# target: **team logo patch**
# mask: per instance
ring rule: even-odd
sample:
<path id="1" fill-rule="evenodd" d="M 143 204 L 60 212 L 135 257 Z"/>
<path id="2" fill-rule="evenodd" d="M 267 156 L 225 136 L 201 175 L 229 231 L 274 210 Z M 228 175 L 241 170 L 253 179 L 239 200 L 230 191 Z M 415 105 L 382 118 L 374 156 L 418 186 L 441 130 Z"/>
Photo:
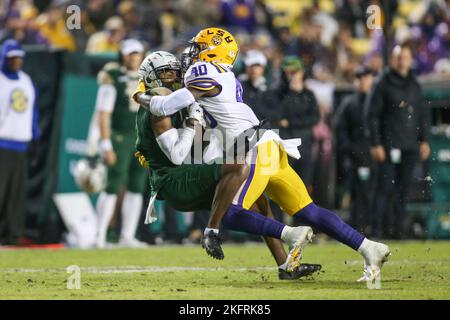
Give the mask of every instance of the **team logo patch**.
<path id="1" fill-rule="evenodd" d="M 23 90 L 18 88 L 14 89 L 11 93 L 10 104 L 12 109 L 17 112 L 20 113 L 24 112 L 27 109 L 28 105 L 28 99 Z"/>
<path id="2" fill-rule="evenodd" d="M 212 39 L 212 43 L 216 46 L 220 45 L 222 43 L 222 39 L 221 37 L 216 35 L 216 37 L 215 35 Z"/>

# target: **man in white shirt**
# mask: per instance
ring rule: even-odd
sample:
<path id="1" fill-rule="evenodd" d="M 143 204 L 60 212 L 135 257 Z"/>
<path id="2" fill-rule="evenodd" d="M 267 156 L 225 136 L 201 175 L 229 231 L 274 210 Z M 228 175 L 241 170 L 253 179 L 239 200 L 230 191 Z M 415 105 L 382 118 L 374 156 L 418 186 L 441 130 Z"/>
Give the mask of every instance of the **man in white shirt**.
<path id="1" fill-rule="evenodd" d="M 26 203 L 27 155 L 28 143 L 39 137 L 36 92 L 33 84 L 29 76 L 21 70 L 25 53 L 16 40 L 6 40 L 2 47 L 0 62 L 1 67 L 0 74 L 0 191 L 0 244 L 7 244 L 12 245 L 17 244 L 23 230 L 25 218 Z"/>

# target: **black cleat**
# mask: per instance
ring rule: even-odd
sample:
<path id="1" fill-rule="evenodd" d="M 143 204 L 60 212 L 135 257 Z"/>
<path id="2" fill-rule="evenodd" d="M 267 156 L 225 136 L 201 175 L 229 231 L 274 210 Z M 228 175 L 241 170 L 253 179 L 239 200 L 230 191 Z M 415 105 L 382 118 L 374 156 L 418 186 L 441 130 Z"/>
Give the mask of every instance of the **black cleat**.
<path id="1" fill-rule="evenodd" d="M 221 241 L 220 237 L 211 230 L 207 235 L 202 237 L 202 241 L 201 242 L 202 246 L 206 251 L 208 255 L 216 259 L 220 260 L 224 259 L 224 254 L 221 247 Z"/>
<path id="2" fill-rule="evenodd" d="M 302 263 L 299 267 L 295 268 L 292 272 L 289 272 L 283 269 L 278 269 L 279 277 L 280 280 L 295 280 L 300 278 L 303 277 L 309 276 L 316 272 L 321 270 L 322 266 L 319 264 L 312 264 Z"/>

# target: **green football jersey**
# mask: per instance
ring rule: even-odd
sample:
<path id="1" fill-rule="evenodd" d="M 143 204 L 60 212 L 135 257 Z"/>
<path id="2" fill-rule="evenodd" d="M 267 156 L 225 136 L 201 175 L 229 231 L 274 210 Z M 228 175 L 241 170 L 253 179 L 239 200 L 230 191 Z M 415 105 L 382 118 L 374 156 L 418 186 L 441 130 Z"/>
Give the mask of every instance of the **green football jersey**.
<path id="1" fill-rule="evenodd" d="M 136 149 L 141 155 L 145 157 L 146 162 L 150 169 L 155 170 L 159 170 L 165 168 L 175 167 L 176 165 L 173 164 L 164 153 L 159 146 L 157 142 L 151 126 L 151 113 L 140 107 L 137 114 L 136 121 L 136 133 L 137 131 Z M 174 128 L 180 128 L 182 124 L 181 115 L 178 113 L 172 115 L 172 123 Z"/>
<path id="2" fill-rule="evenodd" d="M 138 76 L 137 72 L 129 72 L 124 67 L 119 65 L 118 63 L 113 62 L 105 65 L 98 75 L 98 82 L 100 85 L 105 84 L 110 84 L 114 86 L 117 94 L 113 112 L 111 116 L 111 128 L 113 132 L 124 134 L 135 134 L 135 124 L 136 114 L 140 106 L 135 101 L 131 99 L 131 94 L 138 84 Z"/>

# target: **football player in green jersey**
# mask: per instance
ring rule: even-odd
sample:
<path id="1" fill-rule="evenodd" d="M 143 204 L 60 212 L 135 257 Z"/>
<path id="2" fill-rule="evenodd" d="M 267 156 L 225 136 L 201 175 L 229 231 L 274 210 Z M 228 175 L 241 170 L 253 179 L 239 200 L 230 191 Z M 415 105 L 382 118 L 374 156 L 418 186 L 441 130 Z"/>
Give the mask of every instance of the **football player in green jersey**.
<path id="1" fill-rule="evenodd" d="M 145 188 L 146 179 L 133 152 L 136 139 L 135 120 L 139 105 L 130 98 L 130 94 L 138 83 L 138 69 L 144 57 L 144 47 L 138 40 L 128 39 L 121 42 L 120 59 L 120 64 L 113 62 L 106 64 L 98 75 L 99 88 L 97 93 L 96 108 L 100 133 L 100 150 L 107 168 L 107 184 L 105 190 L 100 194 L 97 204 L 98 219 L 97 242 L 97 247 L 102 248 L 106 246 L 106 233 L 116 205 L 117 194 L 122 188 L 126 188 L 122 206 L 122 221 L 119 245 L 129 247 L 141 247 L 145 244 L 137 240 L 135 234 L 141 212 L 143 199 L 142 194 Z"/>

